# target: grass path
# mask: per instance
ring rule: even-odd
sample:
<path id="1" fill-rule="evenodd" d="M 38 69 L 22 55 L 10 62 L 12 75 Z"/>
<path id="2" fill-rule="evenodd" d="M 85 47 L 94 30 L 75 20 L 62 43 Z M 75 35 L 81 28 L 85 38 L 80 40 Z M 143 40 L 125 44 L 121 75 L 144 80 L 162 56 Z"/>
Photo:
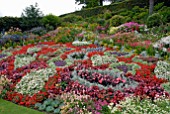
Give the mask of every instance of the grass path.
<path id="1" fill-rule="evenodd" d="M 8 101 L 7 101 L 0 99 L 0 114 L 46 114 L 42 112 L 41 112 L 31 109 L 21 106 L 15 104 Z"/>

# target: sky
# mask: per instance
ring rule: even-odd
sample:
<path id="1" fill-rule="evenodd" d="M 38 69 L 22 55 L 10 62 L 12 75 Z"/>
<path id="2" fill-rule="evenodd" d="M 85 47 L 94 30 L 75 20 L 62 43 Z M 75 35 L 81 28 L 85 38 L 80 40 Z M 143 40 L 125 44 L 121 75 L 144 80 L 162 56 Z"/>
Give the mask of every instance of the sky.
<path id="1" fill-rule="evenodd" d="M 77 10 L 80 10 L 82 6 L 83 5 L 79 5 L 75 4 L 75 0 L 0 0 L 0 14 L 1 18 L 3 16 L 7 16 L 20 17 L 21 15 L 21 14 L 25 8 L 30 6 L 31 5 L 35 5 L 35 3 L 38 3 L 38 9 L 39 7 L 41 12 L 42 11 L 44 15 L 50 14 L 50 13 L 55 15 L 57 16 L 68 13 L 73 12 Z M 103 3 L 106 5 L 109 3 Z"/>

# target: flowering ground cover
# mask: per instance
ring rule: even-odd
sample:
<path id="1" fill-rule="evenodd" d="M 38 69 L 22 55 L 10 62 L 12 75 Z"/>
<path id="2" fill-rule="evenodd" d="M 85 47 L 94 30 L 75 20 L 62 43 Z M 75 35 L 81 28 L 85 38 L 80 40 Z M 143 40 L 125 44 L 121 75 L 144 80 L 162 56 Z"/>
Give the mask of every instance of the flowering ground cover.
<path id="1" fill-rule="evenodd" d="M 15 49 L 2 51 L 0 54 L 0 74 L 1 78 L 0 93 L 1 98 L 10 101 L 14 103 L 48 113 L 63 114 L 108 114 L 127 113 L 131 114 L 131 110 L 134 114 L 137 109 L 134 105 L 135 103 L 140 109 L 140 110 L 145 112 L 152 111 L 151 114 L 155 114 L 161 112 L 162 114 L 166 114 L 170 113 L 169 107 L 170 107 L 169 93 L 168 87 L 165 85 L 169 80 L 170 65 L 168 61 L 159 60 L 159 58 L 151 57 L 144 57 L 136 54 L 135 51 L 123 51 L 112 48 L 92 44 L 84 40 L 83 43 L 79 42 L 71 42 L 63 44 L 61 43 L 47 42 L 43 42 L 36 44 L 31 44 Z M 166 108 L 162 106 L 166 104 Z M 157 108 L 152 109 L 153 106 Z M 149 108 L 146 111 L 145 108 Z M 127 103 L 128 109 L 126 106 Z"/>

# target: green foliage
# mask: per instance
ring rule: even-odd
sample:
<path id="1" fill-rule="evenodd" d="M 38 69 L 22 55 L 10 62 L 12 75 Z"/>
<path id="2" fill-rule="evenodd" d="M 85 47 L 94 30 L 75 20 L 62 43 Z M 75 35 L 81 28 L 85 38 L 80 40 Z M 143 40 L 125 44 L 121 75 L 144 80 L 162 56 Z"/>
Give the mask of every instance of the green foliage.
<path id="1" fill-rule="evenodd" d="M 51 27 L 50 26 L 54 28 L 54 29 L 61 24 L 61 19 L 57 16 L 50 14 L 45 16 L 44 16 L 41 21 L 42 25 L 46 27 L 47 28 Z"/>
<path id="2" fill-rule="evenodd" d="M 108 11 L 104 13 L 104 19 L 108 20 L 109 19 L 113 16 L 112 15 L 111 11 Z"/>
<path id="3" fill-rule="evenodd" d="M 88 18 L 94 16 L 94 15 L 103 14 L 106 9 L 112 11 L 112 14 L 119 14 L 123 7 L 124 8 L 125 8 L 126 11 L 130 9 L 134 6 L 139 5 L 140 5 L 142 4 L 137 1 L 133 0 L 125 0 L 123 1 L 118 3 L 112 4 L 107 6 L 107 5 L 102 7 L 100 6 L 93 8 L 84 9 L 80 11 L 78 11 L 71 13 L 69 15 L 71 14 L 73 14 L 81 16 L 84 18 Z M 63 17 L 66 15 L 68 15 L 68 14 L 65 14 L 65 15 L 61 15 L 61 17 Z M 144 2 L 143 4 L 145 4 Z"/>
<path id="4" fill-rule="evenodd" d="M 51 104 L 52 106 L 56 108 L 60 105 L 60 101 L 56 99 L 57 100 L 54 100 Z"/>
<path id="5" fill-rule="evenodd" d="M 153 46 L 149 46 L 146 50 L 148 55 L 153 56 L 155 55 L 155 48 L 154 50 Z"/>
<path id="6" fill-rule="evenodd" d="M 159 26 L 163 24 L 162 20 L 163 18 L 163 16 L 158 13 L 155 13 L 151 15 L 147 18 L 147 23 L 148 27 L 150 27 Z"/>
<path id="7" fill-rule="evenodd" d="M 4 28 L 6 31 L 8 30 L 12 27 L 16 27 L 21 28 L 20 24 L 21 20 L 21 18 L 14 17 L 10 17 L 4 16 L 6 17 L 1 17 L 0 20 L 0 30 L 1 32 Z"/>
<path id="8" fill-rule="evenodd" d="M 34 106 L 34 108 L 40 110 L 41 111 L 45 111 L 49 113 L 51 113 L 60 114 L 60 110 L 61 106 L 65 105 L 64 104 L 62 100 L 48 98 L 48 99 L 45 100 L 42 104 L 40 103 L 36 103 Z"/>
<path id="9" fill-rule="evenodd" d="M 43 16 L 42 10 L 41 12 L 39 8 L 38 9 L 38 5 L 36 2 L 35 6 L 33 5 L 29 5 L 31 6 L 27 7 L 24 9 L 22 14 L 21 15 L 22 18 L 21 25 L 24 29 L 24 30 L 28 30 L 34 27 L 40 26 L 41 25 L 40 20 Z"/>
<path id="10" fill-rule="evenodd" d="M 118 15 L 125 16 L 130 16 L 131 17 L 135 14 L 131 11 L 127 10 L 122 12 Z"/>
<path id="11" fill-rule="evenodd" d="M 82 17 L 74 14 L 72 14 L 62 17 L 62 21 L 64 22 L 68 22 L 72 23 L 80 21 L 84 20 L 83 19 Z"/>
<path id="12" fill-rule="evenodd" d="M 110 26 L 118 26 L 124 23 L 125 22 L 125 18 L 122 16 L 118 15 L 114 15 L 110 20 Z"/>
<path id="13" fill-rule="evenodd" d="M 4 89 L 1 91 L 0 98 L 5 98 L 6 96 L 7 91 L 8 90 Z"/>
<path id="14" fill-rule="evenodd" d="M 161 9 L 164 5 L 164 2 L 160 2 L 162 3 L 159 3 L 154 6 L 154 10 L 157 11 Z"/>
<path id="15" fill-rule="evenodd" d="M 38 110 L 42 111 L 45 110 L 46 106 L 47 105 L 42 105 L 40 106 L 39 106 Z"/>
<path id="16" fill-rule="evenodd" d="M 36 2 L 35 6 L 31 5 L 30 6 L 25 8 L 23 11 L 24 11 L 21 16 L 23 17 L 27 17 L 32 18 L 42 17 L 43 15 L 42 10 L 41 12 L 39 7 L 38 9 L 38 5 Z"/>
<path id="17" fill-rule="evenodd" d="M 99 19 L 95 19 L 98 21 L 96 21 L 99 25 L 104 26 L 106 22 L 105 19 L 97 18 Z"/>
<path id="18" fill-rule="evenodd" d="M 111 110 L 106 106 L 102 106 L 102 109 L 101 113 L 104 114 L 111 114 Z"/>
<path id="19" fill-rule="evenodd" d="M 36 103 L 34 107 L 36 109 L 37 109 L 43 104 L 39 103 Z"/>
<path id="20" fill-rule="evenodd" d="M 164 89 L 166 91 L 169 93 L 170 93 L 170 82 L 166 82 L 168 83 L 164 83 L 161 85 Z"/>
<path id="21" fill-rule="evenodd" d="M 32 109 L 17 105 L 8 101 L 0 99 L 0 114 L 45 114 L 42 112 L 40 112 Z"/>
<path id="22" fill-rule="evenodd" d="M 157 12 L 162 15 L 163 15 L 163 20 L 166 22 L 164 23 L 170 22 L 170 7 L 164 6 Z"/>
<path id="23" fill-rule="evenodd" d="M 46 108 L 46 112 L 53 112 L 54 111 L 54 107 L 52 106 L 47 106 Z"/>
<path id="24" fill-rule="evenodd" d="M 52 103 L 53 99 L 48 99 L 44 101 L 43 105 L 48 106 L 46 105 L 50 105 Z"/>
<path id="25" fill-rule="evenodd" d="M 54 110 L 54 114 L 60 114 L 60 108 L 57 108 Z"/>
<path id="26" fill-rule="evenodd" d="M 84 4 L 85 6 L 82 7 L 85 8 L 90 8 L 98 6 L 103 6 L 103 2 L 106 1 L 114 2 L 116 0 L 75 0 L 75 2 L 80 4 Z"/>

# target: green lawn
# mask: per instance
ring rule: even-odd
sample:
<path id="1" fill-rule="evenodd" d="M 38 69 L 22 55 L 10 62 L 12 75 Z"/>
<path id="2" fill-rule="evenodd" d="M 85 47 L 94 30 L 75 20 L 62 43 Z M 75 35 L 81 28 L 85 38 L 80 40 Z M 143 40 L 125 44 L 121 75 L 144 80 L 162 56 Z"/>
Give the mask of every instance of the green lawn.
<path id="1" fill-rule="evenodd" d="M 46 114 L 32 109 L 31 109 L 21 106 L 15 104 L 8 101 L 7 101 L 0 99 L 0 114 Z"/>

